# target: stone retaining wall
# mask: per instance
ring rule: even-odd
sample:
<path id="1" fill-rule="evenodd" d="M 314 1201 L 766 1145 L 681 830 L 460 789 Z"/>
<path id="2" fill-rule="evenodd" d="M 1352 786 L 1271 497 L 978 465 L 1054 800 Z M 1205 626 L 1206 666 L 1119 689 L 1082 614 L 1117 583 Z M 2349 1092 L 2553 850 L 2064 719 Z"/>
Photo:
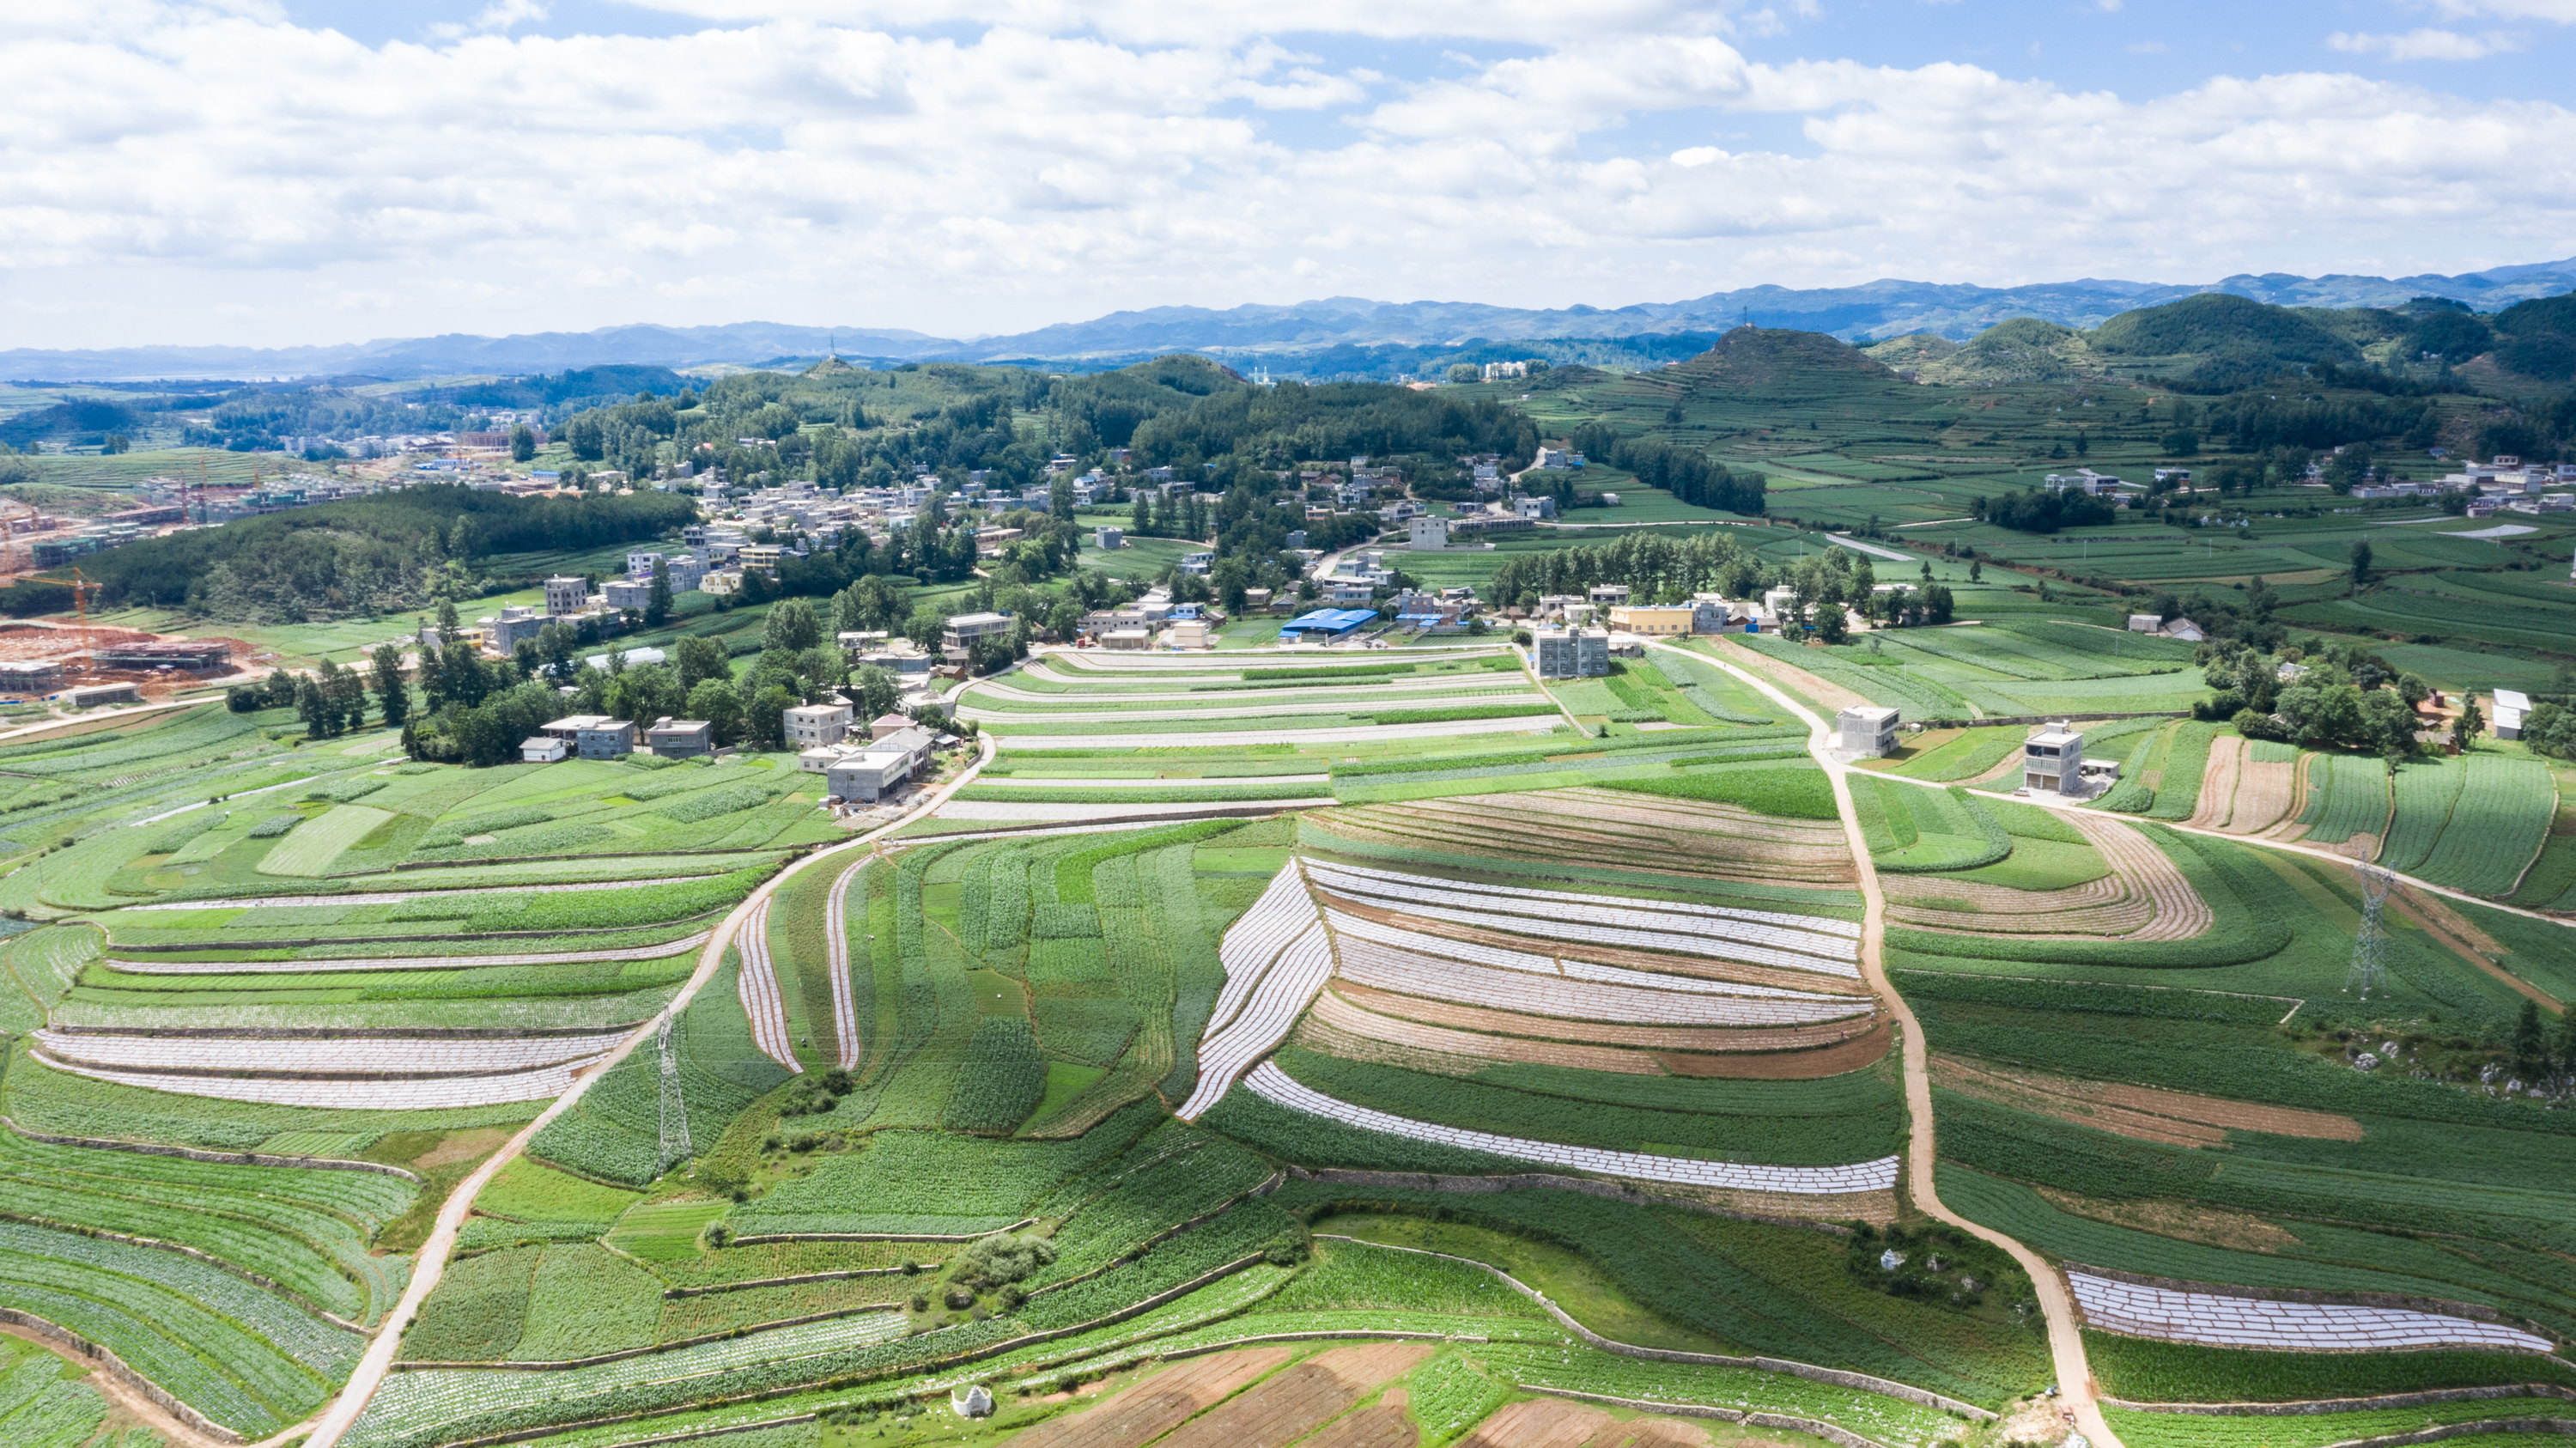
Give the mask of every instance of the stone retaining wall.
<path id="1" fill-rule="evenodd" d="M 238 1445 L 249 1441 L 241 1434 L 215 1423 L 127 1366 L 119 1357 L 106 1348 L 39 1317 L 12 1308 L 0 1307 L 0 1321 L 20 1328 L 42 1340 L 64 1348 L 98 1370 L 124 1384 L 192 1428 L 221 1443 Z"/>

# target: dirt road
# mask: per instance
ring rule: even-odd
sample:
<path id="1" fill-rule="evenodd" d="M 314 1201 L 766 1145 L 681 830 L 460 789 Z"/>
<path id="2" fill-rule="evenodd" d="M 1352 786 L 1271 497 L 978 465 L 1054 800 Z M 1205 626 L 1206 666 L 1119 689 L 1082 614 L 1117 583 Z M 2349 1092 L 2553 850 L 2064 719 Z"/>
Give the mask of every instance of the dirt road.
<path id="1" fill-rule="evenodd" d="M 1915 1015 L 1889 982 L 1882 960 L 1886 905 L 1854 807 L 1845 767 L 1831 756 L 1832 726 L 1768 681 L 1726 660 L 1713 661 L 1810 726 L 1809 753 L 1827 773 L 1866 901 L 1861 960 L 1864 977 L 1899 1028 L 1909 1131 L 1906 1159 L 1906 1194 L 1916 1209 L 1989 1242 L 2011 1254 L 2031 1278 L 2044 1315 L 2063 1403 L 2075 1412 L 2078 1428 L 2096 1448 L 2122 1448 L 2103 1414 L 2087 1363 L 2074 1298 L 2064 1278 L 2034 1251 L 2009 1236 L 1961 1217 L 1941 1203 L 1935 1181 L 1936 1146 L 1925 1037 Z M 1708 656 L 1665 644 L 1653 647 L 1709 662 Z"/>
<path id="2" fill-rule="evenodd" d="M 800 859 L 759 887 L 730 912 L 707 942 L 696 970 L 664 1010 L 639 1028 L 453 1190 L 438 1215 L 431 1235 L 417 1254 L 415 1269 L 402 1298 L 387 1316 L 350 1381 L 321 1414 L 305 1448 L 334 1448 L 379 1386 L 398 1350 L 402 1333 L 439 1280 L 477 1193 L 507 1164 L 521 1155 L 536 1134 L 579 1100 L 588 1087 L 656 1033 L 663 1017 L 681 1012 L 718 970 L 740 927 L 789 879 L 828 860 L 840 864 L 850 852 L 870 849 L 887 834 L 931 813 L 957 790 L 973 780 L 995 754 L 993 743 L 987 738 L 975 763 L 895 820 L 867 834 Z"/>

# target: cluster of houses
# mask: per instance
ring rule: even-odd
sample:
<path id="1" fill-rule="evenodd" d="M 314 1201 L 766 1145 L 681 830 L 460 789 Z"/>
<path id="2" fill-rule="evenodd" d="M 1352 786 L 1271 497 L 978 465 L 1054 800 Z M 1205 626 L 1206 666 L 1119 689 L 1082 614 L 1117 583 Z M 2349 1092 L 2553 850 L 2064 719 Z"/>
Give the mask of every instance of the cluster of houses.
<path id="1" fill-rule="evenodd" d="M 588 759 L 615 759 L 639 752 L 675 759 L 706 757 L 715 751 L 711 723 L 663 718 L 639 732 L 635 722 L 598 715 L 572 715 L 550 722 L 521 744 L 523 762 L 550 763 L 573 757 Z"/>
<path id="2" fill-rule="evenodd" d="M 2206 639 L 2205 631 L 2187 617 L 2177 617 L 2167 621 L 2160 614 L 2143 613 L 2126 614 L 2125 631 L 2161 636 L 2187 642 L 2199 643 Z"/>
<path id="3" fill-rule="evenodd" d="M 819 703 L 792 707 L 784 711 L 788 746 L 797 750 L 799 770 L 826 776 L 829 803 L 874 803 L 908 783 L 928 765 L 938 741 L 931 730 L 900 714 L 888 713 L 866 724 L 864 737 L 853 724 L 853 709 L 846 700 L 828 700 Z"/>
<path id="4" fill-rule="evenodd" d="M 798 752 L 799 770 L 826 776 L 826 806 L 876 803 L 904 787 L 930 766 L 940 739 L 931 729 L 903 715 L 888 713 L 857 732 L 852 725 L 853 707 L 837 697 L 817 704 L 792 706 L 783 711 L 787 743 Z M 635 722 L 594 715 L 571 715 L 548 723 L 520 746 L 523 762 L 549 763 L 571 758 L 610 760 L 641 752 L 662 758 L 685 759 L 710 756 L 716 747 L 710 722 L 663 718 L 640 730 Z"/>
<path id="5" fill-rule="evenodd" d="M 2431 498 L 2457 493 L 2471 494 L 2467 510 L 2470 516 L 2485 517 L 2501 510 L 2529 513 L 2576 511 L 2576 491 L 2555 493 L 2554 488 L 2576 487 L 2576 464 L 2526 464 L 2515 455 L 2497 455 L 2485 464 L 2472 463 L 2437 480 L 2372 482 L 2356 486 L 2350 495 L 2359 499 Z"/>
<path id="6" fill-rule="evenodd" d="M 436 624 L 424 621 L 418 629 L 418 643 L 431 647 L 466 646 L 495 657 L 510 657 L 521 640 L 533 641 L 546 626 L 559 622 L 586 629 L 590 638 L 609 637 L 625 627 L 621 605 L 592 596 L 586 578 L 559 574 L 543 581 L 543 604 L 505 604 L 497 615 L 480 617 L 472 626 L 458 629 L 455 640 L 445 638 Z"/>
<path id="7" fill-rule="evenodd" d="M 1768 589 L 1760 600 L 1730 600 L 1715 592 L 1695 593 L 1689 602 L 1666 604 L 1635 604 L 1628 585 L 1602 584 L 1590 587 L 1585 595 L 1549 595 L 1541 598 L 1534 619 L 1532 661 L 1542 678 L 1575 678 L 1607 674 L 1611 656 L 1641 656 L 1647 639 L 1776 629 L 1796 604 L 1792 589 Z"/>
<path id="8" fill-rule="evenodd" d="M 2022 761 L 2023 782 L 2017 793 L 2048 793 L 2077 798 L 2088 798 L 2116 780 L 2121 764 L 2115 760 L 2088 760 L 2083 757 L 2084 734 L 2069 720 L 2050 720 L 2025 739 Z M 1843 761 L 1884 757 L 1896 749 L 1900 712 L 1892 707 L 1865 705 L 1842 708 L 1837 715 L 1834 749 Z"/>

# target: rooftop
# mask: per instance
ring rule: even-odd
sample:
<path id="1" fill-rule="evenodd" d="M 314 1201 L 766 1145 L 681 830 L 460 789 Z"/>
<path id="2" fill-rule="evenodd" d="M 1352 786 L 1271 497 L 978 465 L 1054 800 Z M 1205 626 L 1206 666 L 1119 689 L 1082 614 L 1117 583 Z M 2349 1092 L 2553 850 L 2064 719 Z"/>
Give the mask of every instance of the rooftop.
<path id="1" fill-rule="evenodd" d="M 1283 631 L 1312 629 L 1343 630 L 1354 628 L 1374 620 L 1377 616 L 1373 610 L 1326 608 L 1312 611 L 1293 619 L 1283 627 Z"/>

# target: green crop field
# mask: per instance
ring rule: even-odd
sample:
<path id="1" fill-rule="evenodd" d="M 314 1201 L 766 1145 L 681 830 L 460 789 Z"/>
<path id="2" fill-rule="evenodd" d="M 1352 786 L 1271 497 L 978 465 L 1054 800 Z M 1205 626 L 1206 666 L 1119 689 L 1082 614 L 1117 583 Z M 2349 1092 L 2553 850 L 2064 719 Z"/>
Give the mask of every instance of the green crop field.
<path id="1" fill-rule="evenodd" d="M 992 607 L 1048 623 L 1163 582 L 1230 615 L 1209 652 L 1055 646 L 958 679 L 932 786 L 847 815 L 791 751 L 460 765 L 473 734 L 216 701 L 0 742 L 0 1308 L 99 1345 L 165 1398 L 244 1440 L 287 1434 L 358 1383 L 354 1448 L 720 1440 L 817 1448 L 1064 1432 L 1134 1373 L 1215 1373 L 1252 1343 L 1294 1362 L 1397 1334 L 1421 1349 L 1346 1406 L 1438 1447 L 1511 1437 L 1533 1393 L 1772 1415 L 1744 1431 L 1796 1437 L 1803 1421 L 1893 1448 L 2000 1448 L 2015 1433 L 1920 1401 L 2012 1415 L 2056 1379 L 2041 1283 L 1898 1183 L 1928 1164 L 1941 1207 L 2067 1266 L 2283 1295 L 2382 1295 L 2576 1341 L 2576 1147 L 2558 1011 L 2575 993 L 2576 844 L 2565 766 L 2514 740 L 2388 762 L 2343 735 L 2209 707 L 2245 639 L 2272 661 L 2554 696 L 2569 649 L 2563 518 L 2511 536 L 2266 475 L 2219 511 L 2205 489 L 2041 534 L 2001 501 L 2072 461 L 2145 478 L 2181 404 L 2203 417 L 2242 399 L 2166 388 L 2132 353 L 2069 382 L 1884 373 L 1802 335 L 1755 327 L 1682 366 L 1424 391 L 1277 388 L 1261 406 L 1448 407 L 1470 453 L 1562 440 L 1591 454 L 1566 515 L 1487 547 L 1384 554 L 1414 585 L 1549 595 L 1615 582 L 1654 602 L 1882 582 L 1949 591 L 1944 621 L 1659 641 L 1585 679 L 1536 680 L 1495 597 L 1479 632 L 1288 648 L 1241 587 L 1298 588 L 1281 559 L 1233 553 L 1200 585 L 1172 571 L 1199 540 L 1145 537 L 1044 580 L 1025 549 L 964 578 L 814 599 L 821 631 Z M 938 411 L 1007 381 L 992 428 L 1062 443 L 1089 389 L 1137 408 L 1136 454 L 1169 448 L 1170 410 L 1238 405 L 1222 374 L 1171 358 L 1135 372 L 1049 376 L 945 365 L 781 380 L 874 447 L 960 435 Z M 2091 1331 L 2087 1374 L 2138 1403 L 2322 1397 L 2560 1380 L 2555 1358 L 2228 1350 Z M 836 687 L 830 660 L 778 645 L 802 607 L 696 595 L 619 646 L 701 647 L 801 698 Z M 291 668 L 415 635 L 411 607 L 218 621 L 111 599 L 104 622 L 236 638 Z M 141 1448 L 100 1392 L 25 1341 L 0 1354 L 0 1440 Z M 2474 1401 L 2376 1414 L 2115 1417 L 2137 1444 L 2328 1442 L 2493 1411 Z M 2071 718 L 2123 778 L 2086 813 L 2016 789 L 2026 719 Z M 605 534 L 459 555 L 470 623 L 555 570 L 615 572 L 625 550 Z M 1262 472 L 1414 448 L 1339 422 L 1267 440 L 1226 527 L 1265 536 Z M 1815 727 L 1859 699 L 1915 722 L 1886 760 L 1820 764 Z M 2420 881 L 2383 919 L 2382 977 L 2348 987 L 2365 901 L 2339 850 Z M 2320 372 L 2339 413 L 2476 420 L 2470 397 L 2350 391 Z M 2286 811 L 2255 839 L 2192 828 L 2222 787 Z M 37 464 L 100 493 L 132 486 L 147 454 Z M 1524 1288 L 1611 1344 L 1770 1362 L 1779 1370 L 1634 1356 L 1581 1343 Z M 381 1379 L 359 1364 L 412 1286 L 423 1294 Z M 2127 631 L 2137 612 L 2193 618 L 2209 642 Z M 1000 1409 L 970 1428 L 943 1403 L 974 1382 Z M 468 1214 L 443 1261 L 421 1255 L 450 1205 Z M 2202 454 L 2234 459 L 2234 434 L 2203 422 Z"/>

